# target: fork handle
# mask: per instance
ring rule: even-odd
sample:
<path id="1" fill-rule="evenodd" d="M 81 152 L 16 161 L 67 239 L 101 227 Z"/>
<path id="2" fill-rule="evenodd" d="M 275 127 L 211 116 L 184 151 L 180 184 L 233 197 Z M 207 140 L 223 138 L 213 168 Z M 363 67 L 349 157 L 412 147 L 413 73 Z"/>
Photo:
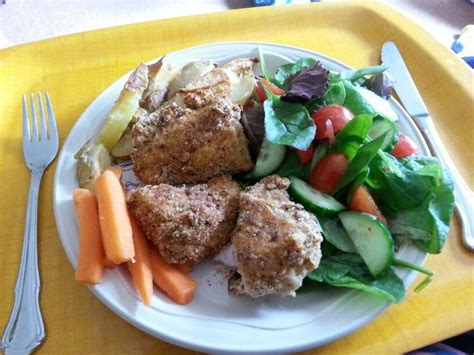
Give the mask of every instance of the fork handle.
<path id="1" fill-rule="evenodd" d="M 432 123 L 428 123 L 420 127 L 422 132 L 426 138 L 429 145 L 434 155 L 438 157 L 443 165 L 448 168 L 452 175 L 454 186 L 454 192 L 456 204 L 456 211 L 462 231 L 462 240 L 464 245 L 469 251 L 474 252 L 474 226 L 473 222 L 474 216 L 474 195 L 464 180 L 446 151 L 436 130 Z"/>
<path id="2" fill-rule="evenodd" d="M 32 170 L 31 175 L 30 188 L 28 196 L 28 200 L 23 243 L 20 266 L 15 288 L 15 297 L 12 312 L 2 337 L 1 342 L 1 347 L 6 355 L 11 354 L 24 354 L 32 352 L 36 347 L 40 345 L 45 337 L 45 331 L 39 305 L 39 299 L 40 283 L 37 250 L 37 225 L 38 199 L 40 184 L 44 169 L 38 171 Z"/>

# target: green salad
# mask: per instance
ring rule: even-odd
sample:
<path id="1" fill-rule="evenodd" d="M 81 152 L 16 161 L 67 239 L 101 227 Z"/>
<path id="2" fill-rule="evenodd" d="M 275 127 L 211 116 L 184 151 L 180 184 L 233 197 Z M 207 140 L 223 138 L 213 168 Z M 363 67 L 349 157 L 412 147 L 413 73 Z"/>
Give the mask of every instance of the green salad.
<path id="1" fill-rule="evenodd" d="M 445 243 L 454 206 L 453 187 L 450 176 L 436 158 L 416 155 L 417 146 L 412 139 L 399 131 L 397 115 L 388 101 L 393 84 L 386 72 L 387 66 L 376 66 L 336 73 L 329 71 L 318 61 L 308 57 L 279 67 L 272 77 L 268 72 L 264 58 L 260 54 L 260 62 L 263 75 L 258 81 L 255 99 L 263 103 L 264 115 L 244 114 L 243 122 L 256 162 L 254 170 L 239 177 L 241 184 L 248 185 L 265 176 L 276 174 L 291 179 L 289 191 L 291 198 L 316 215 L 324 235 L 323 254 L 319 267 L 306 277 L 305 286 L 310 287 L 321 284 L 358 289 L 377 295 L 397 304 L 405 297 L 406 291 L 402 281 L 395 273 L 393 267 L 409 268 L 426 274 L 426 278 L 416 287 L 418 292 L 431 281 L 433 274 L 431 270 L 397 258 L 394 252 L 404 243 L 409 243 L 426 252 L 434 254 L 440 253 Z"/>

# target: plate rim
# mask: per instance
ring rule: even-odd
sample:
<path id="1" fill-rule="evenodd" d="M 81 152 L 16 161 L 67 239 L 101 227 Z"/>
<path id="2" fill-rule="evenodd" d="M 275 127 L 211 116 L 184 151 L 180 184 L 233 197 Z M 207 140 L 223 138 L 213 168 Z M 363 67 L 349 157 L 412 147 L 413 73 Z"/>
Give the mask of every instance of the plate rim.
<path id="1" fill-rule="evenodd" d="M 309 348 L 321 346 L 332 342 L 345 336 L 370 323 L 388 309 L 393 304 L 388 301 L 381 305 L 380 309 L 366 317 L 359 318 L 344 330 L 327 337 L 323 340 L 318 340 L 275 348 L 266 347 L 261 349 L 243 349 L 227 348 L 223 346 L 216 347 L 211 345 L 197 344 L 166 333 L 160 329 L 152 328 L 134 318 L 121 307 L 108 298 L 94 286 L 87 286 L 94 295 L 113 312 L 129 323 L 148 334 L 154 337 L 173 344 L 190 349 L 207 352 L 219 351 L 221 353 L 241 353 L 287 351 L 301 351 Z M 71 133 L 87 115 L 96 102 L 102 100 L 112 86 L 123 80 L 134 70 L 132 69 L 107 86 L 87 107 L 81 114 L 69 131 L 60 152 L 54 176 L 53 189 L 53 208 L 57 230 L 64 251 L 74 269 L 73 259 L 66 246 L 66 240 L 63 236 L 67 234 L 59 220 L 59 205 L 58 186 L 60 178 L 60 169 L 67 153 L 64 148 L 72 140 Z M 187 51 L 203 49 L 210 47 L 225 45 L 246 45 L 276 47 L 295 50 L 325 59 L 353 71 L 354 68 L 336 59 L 321 53 L 295 46 L 280 43 L 256 41 L 220 41 L 201 44 L 184 48 L 156 57 L 146 63 L 150 63 L 164 56 L 179 55 Z M 418 141 L 422 142 L 424 151 L 429 152 L 426 142 L 416 124 L 411 119 L 410 124 L 417 135 Z M 389 100 L 391 105 L 395 106 L 408 117 L 410 116 L 398 101 L 391 97 Z M 405 279 L 408 285 L 412 284 L 417 275 L 416 271 L 411 271 Z M 426 252 L 420 265 L 425 263 L 428 256 Z M 180 317 L 178 314 L 173 317 Z"/>

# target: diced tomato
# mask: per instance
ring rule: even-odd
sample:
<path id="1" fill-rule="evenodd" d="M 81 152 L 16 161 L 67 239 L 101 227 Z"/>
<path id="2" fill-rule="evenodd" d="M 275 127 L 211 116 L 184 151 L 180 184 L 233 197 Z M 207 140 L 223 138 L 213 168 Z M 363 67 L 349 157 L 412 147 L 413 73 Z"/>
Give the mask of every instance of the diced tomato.
<path id="1" fill-rule="evenodd" d="M 255 86 L 255 91 L 260 101 L 260 102 L 264 102 L 266 99 L 267 98 L 263 88 L 261 87 L 259 83 L 256 83 Z"/>
<path id="2" fill-rule="evenodd" d="M 335 136 L 334 129 L 332 123 L 332 121 L 328 119 L 327 121 L 326 119 L 326 134 L 330 144 L 332 145 L 333 144 L 335 140 Z"/>
<path id="3" fill-rule="evenodd" d="M 306 151 L 300 150 L 293 147 L 291 147 L 289 148 L 296 152 L 297 155 L 300 162 L 304 165 L 308 164 L 311 160 L 313 156 L 315 149 L 312 143 Z"/>
<path id="4" fill-rule="evenodd" d="M 333 192 L 346 171 L 349 163 L 347 158 L 343 153 L 333 152 L 335 153 L 330 153 L 323 157 L 316 165 L 311 172 L 309 182 L 312 186 L 318 190 L 329 194 Z"/>
<path id="5" fill-rule="evenodd" d="M 312 114 L 312 117 L 315 123 L 317 128 L 316 133 L 316 139 L 320 140 L 329 138 L 342 129 L 346 124 L 349 121 L 354 117 L 353 113 L 344 106 L 335 104 L 330 104 L 332 105 L 325 106 L 319 109 Z M 331 122 L 331 126 L 328 126 L 327 120 Z M 331 131 L 328 127 L 332 128 L 332 133 Z"/>
<path id="6" fill-rule="evenodd" d="M 255 89 L 257 94 L 258 95 L 261 102 L 265 101 L 267 98 L 267 96 L 263 87 L 262 86 L 269 90 L 274 94 L 280 96 L 285 94 L 285 91 L 281 89 L 269 81 L 264 78 L 260 78 L 258 83 L 257 84 Z"/>
<path id="7" fill-rule="evenodd" d="M 400 134 L 398 141 L 395 146 L 391 153 L 392 155 L 396 157 L 401 158 L 413 155 L 415 154 L 417 150 L 417 146 L 415 142 L 409 137 L 403 134 Z"/>
<path id="8" fill-rule="evenodd" d="M 364 186 L 359 186 L 356 190 L 349 205 L 349 209 L 355 211 L 368 213 L 376 217 L 385 224 L 387 224 L 387 221 L 379 209 L 374 200 L 368 189 Z"/>

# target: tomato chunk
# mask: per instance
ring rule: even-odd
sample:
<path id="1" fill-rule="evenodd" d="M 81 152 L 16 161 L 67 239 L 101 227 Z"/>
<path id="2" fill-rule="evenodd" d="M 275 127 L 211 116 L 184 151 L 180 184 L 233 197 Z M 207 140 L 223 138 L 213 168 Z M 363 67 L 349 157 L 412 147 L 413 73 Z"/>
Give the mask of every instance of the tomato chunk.
<path id="1" fill-rule="evenodd" d="M 260 78 L 258 83 L 257 84 L 255 89 L 258 96 L 261 102 L 265 101 L 267 98 L 267 96 L 263 87 L 263 86 L 274 94 L 280 96 L 285 94 L 285 91 L 269 81 L 264 78 Z"/>
<path id="2" fill-rule="evenodd" d="M 262 88 L 258 82 L 255 85 L 255 91 L 260 101 L 260 102 L 264 102 L 266 99 L 267 98 L 263 88 Z"/>
<path id="3" fill-rule="evenodd" d="M 379 209 L 374 200 L 368 189 L 364 186 L 359 186 L 356 190 L 349 205 L 349 209 L 354 211 L 363 212 L 370 214 L 374 216 L 387 225 L 387 221 Z"/>
<path id="4" fill-rule="evenodd" d="M 329 194 L 333 192 L 346 171 L 349 163 L 347 158 L 343 153 L 333 152 L 335 153 L 330 153 L 323 157 L 316 165 L 311 172 L 309 182 L 312 186 L 318 190 Z"/>
<path id="5" fill-rule="evenodd" d="M 396 157 L 401 158 L 413 155 L 415 154 L 417 150 L 417 146 L 415 142 L 409 137 L 406 135 L 401 133 L 399 137 L 398 141 L 391 153 L 392 155 Z"/>
<path id="6" fill-rule="evenodd" d="M 341 130 L 346 124 L 349 121 L 354 117 L 353 113 L 344 106 L 335 104 L 330 104 L 332 105 L 325 106 L 319 109 L 312 114 L 312 117 L 316 125 L 316 139 L 319 140 L 331 138 L 334 134 Z"/>
<path id="7" fill-rule="evenodd" d="M 313 156 L 315 149 L 312 143 L 306 151 L 300 150 L 293 147 L 290 147 L 297 155 L 300 162 L 304 165 L 308 164 L 311 160 Z"/>

